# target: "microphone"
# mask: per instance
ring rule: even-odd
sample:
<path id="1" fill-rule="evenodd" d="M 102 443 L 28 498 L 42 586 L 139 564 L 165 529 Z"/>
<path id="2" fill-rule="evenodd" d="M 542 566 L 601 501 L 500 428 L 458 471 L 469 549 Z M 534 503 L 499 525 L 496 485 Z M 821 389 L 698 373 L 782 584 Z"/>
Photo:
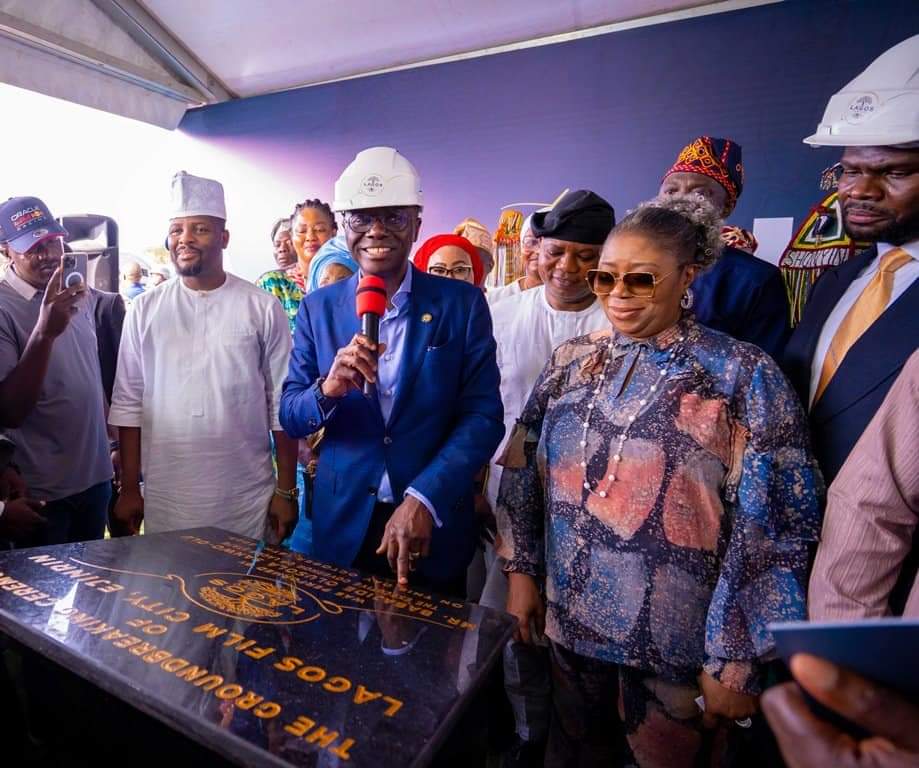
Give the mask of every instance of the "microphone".
<path id="1" fill-rule="evenodd" d="M 356 306 L 357 314 L 361 321 L 361 333 L 365 336 L 376 346 L 379 342 L 379 323 L 386 309 L 387 300 L 384 280 L 379 277 L 372 275 L 367 275 L 360 279 L 356 293 Z M 375 385 L 365 380 L 363 384 L 363 395 L 372 396 Z"/>

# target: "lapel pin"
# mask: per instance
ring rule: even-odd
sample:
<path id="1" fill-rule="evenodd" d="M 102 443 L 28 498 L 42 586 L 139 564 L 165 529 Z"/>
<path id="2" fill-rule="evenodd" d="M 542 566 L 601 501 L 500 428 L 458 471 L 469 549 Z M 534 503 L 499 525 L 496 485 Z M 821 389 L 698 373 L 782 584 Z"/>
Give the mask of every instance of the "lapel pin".
<path id="1" fill-rule="evenodd" d="M 429 323 L 432 321 L 433 317 L 430 313 L 424 313 L 421 317 L 421 322 L 424 323 Z"/>

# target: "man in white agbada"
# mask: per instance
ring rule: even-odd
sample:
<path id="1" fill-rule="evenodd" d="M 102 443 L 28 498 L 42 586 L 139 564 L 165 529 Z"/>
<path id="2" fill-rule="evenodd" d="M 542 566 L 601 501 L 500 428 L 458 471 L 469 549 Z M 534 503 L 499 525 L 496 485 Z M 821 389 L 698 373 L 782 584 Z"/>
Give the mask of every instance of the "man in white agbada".
<path id="1" fill-rule="evenodd" d="M 223 190 L 218 182 L 179 172 L 172 181 L 172 207 L 167 243 L 178 278 L 137 297 L 125 321 L 109 421 L 119 428 L 121 449 L 121 494 L 113 513 L 115 533 L 136 534 L 143 519 L 146 533 L 213 525 L 246 536 L 278 541 L 288 535 L 297 520 L 296 443 L 285 435 L 278 422 L 278 405 L 291 347 L 288 321 L 280 303 L 269 294 L 223 270 L 223 251 L 229 242 Z M 276 482 L 269 435 L 274 434 L 278 469 Z"/>
<path id="2" fill-rule="evenodd" d="M 538 378 L 556 347 L 569 339 L 609 327 L 609 320 L 587 284 L 587 271 L 597 267 L 602 245 L 615 223 L 614 209 L 594 192 L 579 190 L 564 194 L 551 209 L 534 213 L 529 224 L 538 241 L 538 266 L 543 285 L 504 297 L 491 305 L 494 333 L 497 343 L 497 360 L 501 375 L 500 389 L 505 416 L 505 437 L 490 464 L 486 499 L 496 515 L 497 533 L 494 552 L 486 552 L 487 577 L 480 603 L 504 611 L 507 597 L 507 579 L 502 568 L 514 550 L 510 522 L 496 506 L 502 468 L 496 464 Z M 510 751 L 517 759 L 541 764 L 541 749 L 548 732 L 550 706 L 547 658 L 538 649 L 510 642 L 504 652 L 505 689 L 514 712 L 518 742 Z"/>
<path id="3" fill-rule="evenodd" d="M 565 341 L 610 326 L 601 305 L 589 288 L 586 277 L 587 271 L 597 266 L 602 245 L 614 225 L 614 211 L 607 201 L 590 191 L 578 190 L 563 195 L 552 208 L 532 214 L 530 226 L 534 235 L 539 238 L 538 265 L 543 285 L 504 298 L 491 306 L 501 380 L 501 394 L 505 412 L 505 436 L 490 465 L 486 498 L 494 511 L 500 482 L 501 468 L 495 464 L 539 376 L 555 348 Z M 499 555 L 505 555 L 513 548 L 509 522 L 498 518 L 498 537 L 496 548 Z"/>

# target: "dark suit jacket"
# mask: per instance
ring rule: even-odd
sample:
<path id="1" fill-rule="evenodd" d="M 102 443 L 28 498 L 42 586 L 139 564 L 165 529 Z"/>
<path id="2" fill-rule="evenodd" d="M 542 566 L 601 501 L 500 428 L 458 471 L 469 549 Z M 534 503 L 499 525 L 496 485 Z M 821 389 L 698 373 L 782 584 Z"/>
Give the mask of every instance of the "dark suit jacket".
<path id="1" fill-rule="evenodd" d="M 692 286 L 694 297 L 693 310 L 698 321 L 708 327 L 728 334 L 736 339 L 757 345 L 777 361 L 781 359 L 782 352 L 790 333 L 790 311 L 784 282 L 778 267 L 743 251 L 727 246 L 714 266 L 697 277 Z"/>
<path id="2" fill-rule="evenodd" d="M 907 359 L 919 346 L 919 281 L 915 281 L 870 327 L 850 349 L 821 397 L 809 411 L 814 450 L 828 486 L 832 481 L 856 442 L 877 411 Z M 877 255 L 875 247 L 823 273 L 815 284 L 805 305 L 803 316 L 786 347 L 783 363 L 785 371 L 806 407 L 808 403 L 812 363 L 821 331 L 829 315 L 850 284 Z"/>
<path id="3" fill-rule="evenodd" d="M 116 371 L 118 354 L 125 312 L 125 307 L 121 296 L 117 293 L 109 293 L 94 289 L 90 289 L 94 304 L 94 311 L 97 339 L 97 345 L 104 390 L 110 404 Z"/>
<path id="4" fill-rule="evenodd" d="M 420 573 L 432 582 L 449 582 L 464 572 L 472 556 L 477 536 L 471 494 L 473 477 L 486 464 L 503 436 L 503 412 L 490 314 L 481 291 L 466 283 L 436 277 L 414 270 L 407 328 L 394 403 L 389 421 L 385 423 L 378 401 L 353 390 L 329 407 L 315 382 L 329 371 L 338 349 L 348 345 L 361 326 L 354 310 L 358 275 L 311 293 L 302 301 L 297 317 L 293 352 L 281 399 L 280 421 L 288 435 L 299 438 L 326 428 L 313 491 L 313 540 L 315 557 L 349 567 L 357 555 L 369 525 L 384 467 L 388 472 L 397 504 L 410 485 L 430 500 L 444 526 L 434 530 L 429 557 L 421 560 Z"/>

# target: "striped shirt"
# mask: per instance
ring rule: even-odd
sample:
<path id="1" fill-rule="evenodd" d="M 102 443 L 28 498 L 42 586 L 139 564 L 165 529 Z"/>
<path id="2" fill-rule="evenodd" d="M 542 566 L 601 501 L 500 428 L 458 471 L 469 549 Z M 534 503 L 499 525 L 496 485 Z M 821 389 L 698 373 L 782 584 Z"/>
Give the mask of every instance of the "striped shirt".
<path id="1" fill-rule="evenodd" d="M 904 616 L 919 618 L 919 586 L 916 582 L 914 539 L 919 518 L 919 351 L 915 351 L 908 360 L 880 408 L 852 451 L 830 488 L 822 536 L 810 582 L 809 615 L 812 620 L 862 619 L 902 612 Z M 911 587 L 905 607 L 891 604 L 891 595 Z"/>

